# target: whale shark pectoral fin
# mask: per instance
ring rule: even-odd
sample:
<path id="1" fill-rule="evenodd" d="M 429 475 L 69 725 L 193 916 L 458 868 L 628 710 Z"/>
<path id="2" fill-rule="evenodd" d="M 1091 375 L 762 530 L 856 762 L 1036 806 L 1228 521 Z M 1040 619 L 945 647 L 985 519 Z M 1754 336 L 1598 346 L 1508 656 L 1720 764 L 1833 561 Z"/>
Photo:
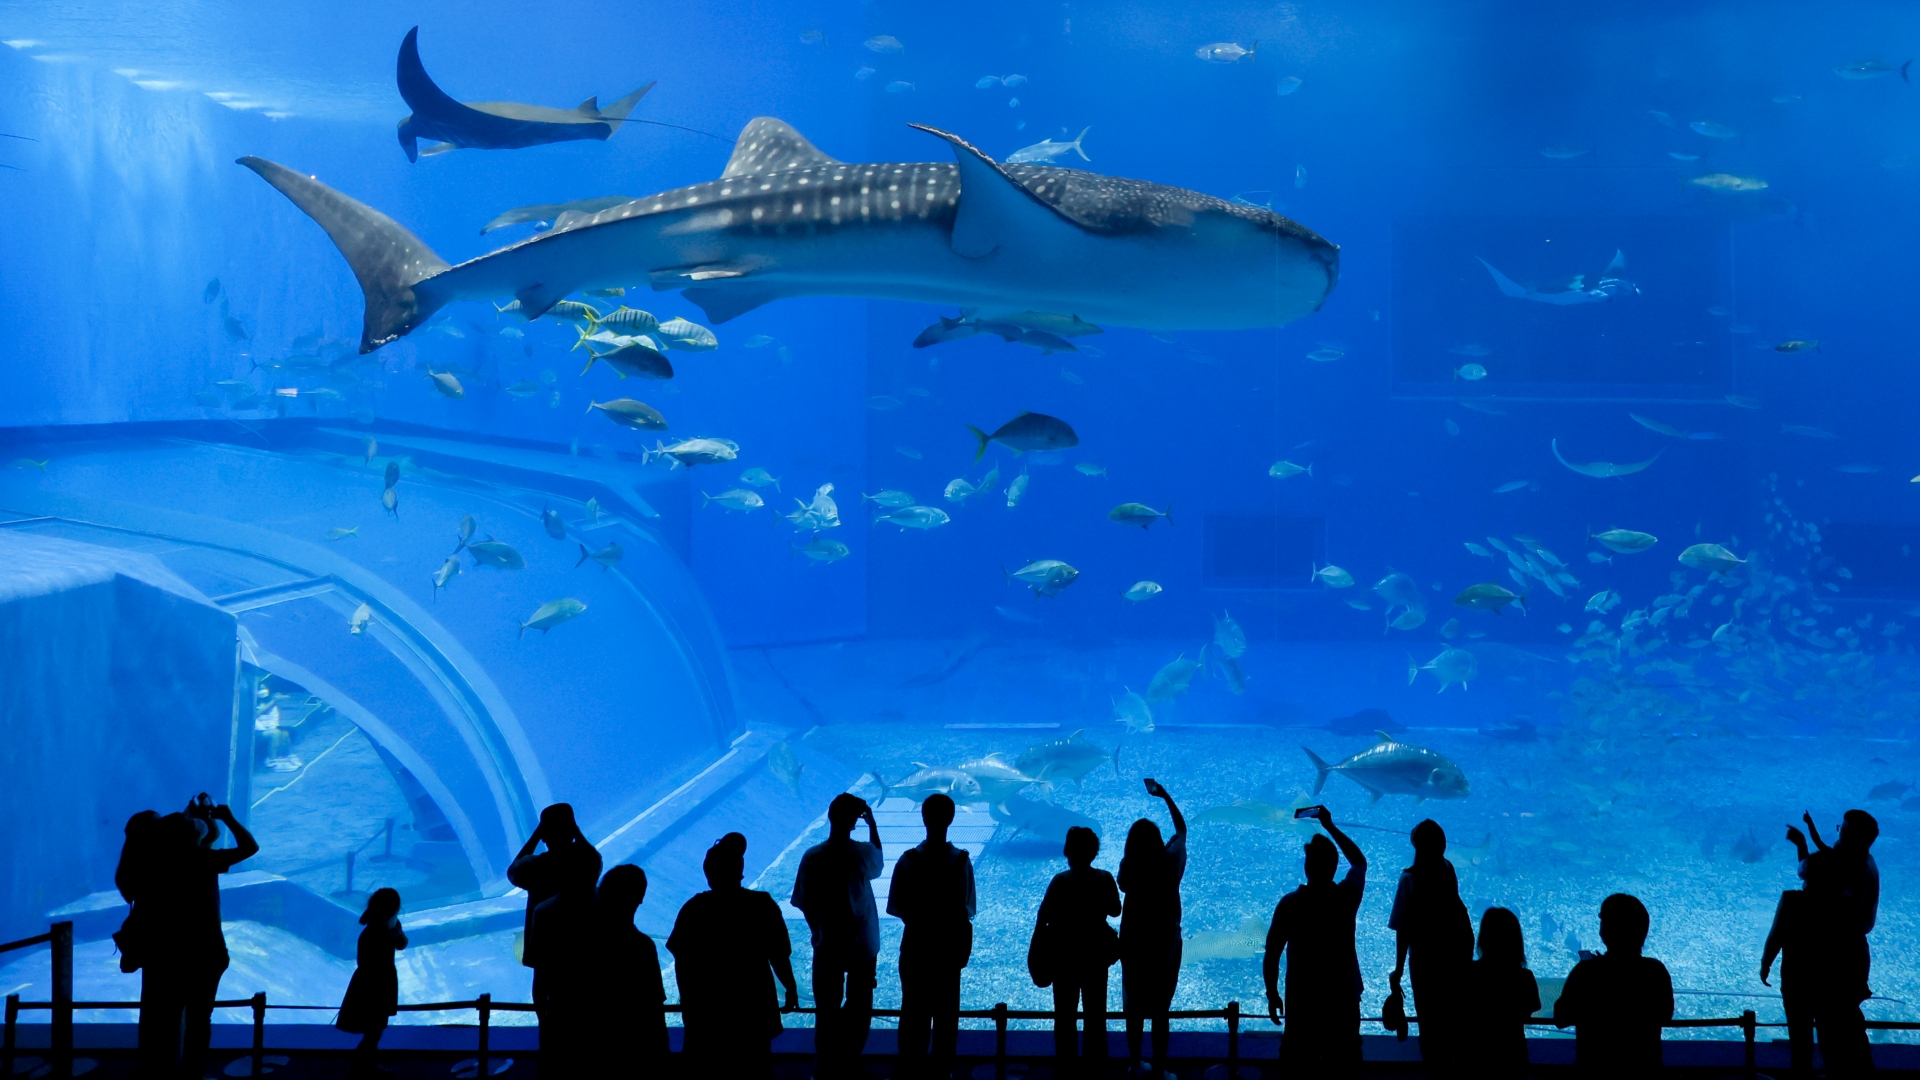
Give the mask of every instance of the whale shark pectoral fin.
<path id="1" fill-rule="evenodd" d="M 545 284 L 538 283 L 516 290 L 514 296 L 520 303 L 523 316 L 529 320 L 538 318 L 549 310 L 571 290 L 551 288 Z"/>
<path id="2" fill-rule="evenodd" d="M 958 136 L 922 124 L 908 125 L 946 140 L 954 153 L 960 176 L 961 193 L 952 231 L 951 248 L 964 258 L 984 258 L 1010 242 L 1038 245 L 1047 243 L 1051 238 L 1080 233 L 1081 229 L 1038 198 L 986 154 Z"/>
<path id="3" fill-rule="evenodd" d="M 711 323 L 718 325 L 775 300 L 784 298 L 787 294 L 769 285 L 726 285 L 719 287 L 693 287 L 684 289 L 681 296 L 702 309 Z"/>
<path id="4" fill-rule="evenodd" d="M 795 129 L 781 120 L 771 117 L 756 117 L 743 128 L 721 177 L 725 179 L 746 175 L 757 175 L 790 169 L 842 163 L 820 151 Z"/>
<path id="5" fill-rule="evenodd" d="M 450 299 L 445 290 L 432 288 L 430 282 L 450 267 L 420 239 L 386 215 L 307 176 L 262 158 L 248 155 L 236 160 L 274 187 L 323 228 L 349 264 L 363 290 L 365 307 L 360 353 L 365 354 L 413 330 Z"/>

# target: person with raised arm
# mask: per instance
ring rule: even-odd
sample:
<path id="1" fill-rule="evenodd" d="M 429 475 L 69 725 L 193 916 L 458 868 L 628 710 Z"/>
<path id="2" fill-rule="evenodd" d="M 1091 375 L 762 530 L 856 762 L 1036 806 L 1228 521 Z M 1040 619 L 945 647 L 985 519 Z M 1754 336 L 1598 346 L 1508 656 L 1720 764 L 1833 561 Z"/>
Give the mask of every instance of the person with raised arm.
<path id="1" fill-rule="evenodd" d="M 1281 1065 L 1287 1077 L 1357 1077 L 1361 1065 L 1360 1002 L 1363 985 L 1356 949 L 1356 918 L 1364 893 L 1368 863 L 1359 846 L 1335 825 L 1329 811 L 1323 806 L 1302 809 L 1295 816 L 1312 816 L 1327 834 L 1314 836 L 1304 848 L 1306 883 L 1278 900 L 1266 939 L 1263 967 L 1269 1018 L 1275 1026 L 1285 1023 L 1281 1049 Z M 1350 866 L 1346 874 L 1336 882 L 1339 859 L 1343 854 Z M 1286 965 L 1285 998 L 1281 996 L 1279 978 L 1283 955 Z"/>

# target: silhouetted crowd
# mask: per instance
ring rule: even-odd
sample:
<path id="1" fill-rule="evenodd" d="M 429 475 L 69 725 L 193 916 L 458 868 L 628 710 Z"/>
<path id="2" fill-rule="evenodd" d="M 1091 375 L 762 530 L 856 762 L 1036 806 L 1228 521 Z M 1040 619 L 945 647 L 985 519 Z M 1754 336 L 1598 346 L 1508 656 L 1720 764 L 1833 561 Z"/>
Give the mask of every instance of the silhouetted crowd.
<path id="1" fill-rule="evenodd" d="M 648 889 L 645 871 L 627 863 L 607 870 L 566 804 L 548 806 L 507 873 L 527 897 L 521 961 L 531 969 L 544 1075 L 659 1074 L 670 1067 L 665 988 L 656 945 L 633 924 Z M 1187 823 L 1168 791 L 1149 777 L 1146 792 L 1166 803 L 1173 835 L 1144 817 L 1130 827 L 1117 877 L 1093 866 L 1101 841 L 1086 827 L 1068 829 L 1062 849 L 1068 868 L 1052 878 L 1039 907 L 1026 962 L 1035 985 L 1053 990 L 1057 1074 L 1105 1074 L 1110 970 L 1118 962 L 1128 1054 L 1134 1071 L 1163 1072 L 1182 951 L 1180 887 L 1187 863 Z M 1517 916 L 1505 908 L 1486 909 L 1476 937 L 1439 824 L 1427 819 L 1411 831 L 1412 863 L 1399 873 L 1388 925 L 1396 941 L 1382 1023 L 1403 1038 L 1414 1025 L 1428 1076 L 1441 1080 L 1526 1077 L 1526 1026 L 1543 1007 Z M 123 971 L 142 971 L 139 1075 L 157 1080 L 201 1080 L 206 1068 L 213 1002 L 229 957 L 221 929 L 218 876 L 259 850 L 248 830 L 202 793 L 180 814 L 140 813 L 129 821 L 116 881 L 131 911 L 116 939 Z M 1815 1031 L 1829 1078 L 1863 1075 L 1873 1068 L 1861 1005 L 1871 995 L 1869 942 L 1880 899 L 1873 816 L 1849 809 L 1831 846 L 1805 815 L 1806 832 L 1789 826 L 1801 887 L 1782 892 L 1759 969 L 1768 984 L 1777 960 L 1795 1076 L 1812 1077 Z M 747 838 L 730 832 L 710 847 L 702 864 L 709 888 L 682 905 L 666 943 L 679 988 L 685 1076 L 768 1077 L 782 1014 L 800 1006 L 786 920 L 772 895 L 743 887 Z M 1269 1019 L 1284 1027 L 1280 1062 L 1287 1078 L 1358 1076 L 1363 979 L 1355 939 L 1369 862 L 1323 806 L 1299 811 L 1324 829 L 1304 846 L 1306 883 L 1278 899 L 1267 934 L 1263 967 Z M 803 853 L 791 897 L 811 932 L 817 1078 L 855 1077 L 871 1026 L 881 928 L 873 887 L 886 865 L 878 828 L 866 801 L 843 793 L 828 806 L 829 838 Z M 977 902 L 970 854 L 946 840 L 956 804 L 938 793 L 920 804 L 927 838 L 895 861 L 886 912 L 901 919 L 899 1077 L 948 1077 L 954 1069 L 963 970 L 969 964 Z M 1551 1023 L 1575 1029 L 1577 1073 L 1594 1078 L 1646 1076 L 1661 1069 L 1661 1027 L 1674 1017 L 1674 994 L 1666 966 L 1642 953 L 1651 919 L 1638 898 L 1611 894 L 1598 909 L 1603 953 L 1582 952 L 1551 1009 Z M 351 1062 L 354 1076 L 379 1075 L 377 1045 L 399 1002 L 394 954 L 406 946 L 399 893 L 383 887 L 368 897 L 354 972 L 335 1025 L 362 1038 Z M 216 847 L 224 823 L 236 844 Z"/>

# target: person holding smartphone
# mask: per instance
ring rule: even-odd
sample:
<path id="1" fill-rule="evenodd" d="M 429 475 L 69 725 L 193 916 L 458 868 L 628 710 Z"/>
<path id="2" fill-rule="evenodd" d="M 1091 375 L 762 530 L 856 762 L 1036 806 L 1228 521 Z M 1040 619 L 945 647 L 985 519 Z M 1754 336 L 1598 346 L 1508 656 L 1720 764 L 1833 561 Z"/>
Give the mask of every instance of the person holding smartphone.
<path id="1" fill-rule="evenodd" d="M 1163 1069 L 1168 1053 L 1170 1013 L 1182 956 L 1180 885 L 1187 865 L 1187 827 L 1183 815 L 1167 790 L 1151 777 L 1144 779 L 1146 793 L 1165 802 L 1173 824 L 1173 836 L 1165 841 L 1155 821 L 1139 818 L 1129 830 L 1116 882 L 1124 898 L 1119 938 L 1122 973 L 1122 999 L 1130 1064 L 1136 1068 L 1141 1064 L 1146 1022 L 1152 1020 L 1156 1029 L 1155 1064 Z"/>
<path id="2" fill-rule="evenodd" d="M 805 915 L 813 940 L 812 983 L 816 1012 L 816 1075 L 823 1080 L 844 1080 L 858 1072 L 858 1061 L 870 1034 L 879 944 L 879 912 L 871 884 L 884 870 L 884 856 L 876 822 L 867 801 L 846 792 L 835 797 L 828 807 L 829 838 L 803 853 L 790 902 Z M 853 840 L 854 827 L 864 820 L 868 838 L 864 842 Z"/>
<path id="3" fill-rule="evenodd" d="M 1361 1063 L 1360 1000 L 1363 987 L 1356 949 L 1356 917 L 1363 898 L 1368 863 L 1358 846 L 1336 826 L 1325 806 L 1297 810 L 1296 817 L 1315 818 L 1328 835 L 1315 835 L 1305 847 L 1305 884 L 1286 895 L 1277 903 L 1267 936 L 1263 967 L 1270 1021 L 1278 1026 L 1286 1016 L 1280 1059 L 1286 1076 L 1357 1077 Z M 1285 999 L 1279 993 L 1279 969 L 1283 954 L 1287 965 Z M 1334 880 L 1340 855 L 1346 856 L 1350 870 L 1338 881 Z"/>

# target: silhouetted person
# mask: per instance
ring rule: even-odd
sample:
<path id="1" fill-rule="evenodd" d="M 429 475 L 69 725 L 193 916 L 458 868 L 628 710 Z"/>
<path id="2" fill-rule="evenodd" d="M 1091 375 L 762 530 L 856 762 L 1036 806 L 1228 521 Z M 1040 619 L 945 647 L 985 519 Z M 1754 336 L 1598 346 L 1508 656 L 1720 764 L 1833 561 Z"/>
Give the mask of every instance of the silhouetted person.
<path id="1" fill-rule="evenodd" d="M 597 1017 L 591 1037 L 600 1047 L 598 1076 L 657 1076 L 670 1062 L 663 979 L 655 942 L 635 926 L 635 916 L 646 895 L 648 883 L 644 869 L 628 863 L 610 868 L 598 885 L 598 926 L 591 950 L 595 971 L 590 1011 Z"/>
<path id="2" fill-rule="evenodd" d="M 1483 912 L 1479 938 L 1479 958 L 1472 964 L 1469 994 L 1459 1011 L 1464 1021 L 1460 1064 L 1463 1074 L 1481 1080 L 1525 1080 L 1529 1064 L 1525 1025 L 1541 1007 L 1536 978 L 1526 965 L 1523 931 L 1516 915 L 1506 908 L 1494 907 Z"/>
<path id="3" fill-rule="evenodd" d="M 879 915 L 871 884 L 884 870 L 884 858 L 876 823 L 866 801 L 844 792 L 833 799 L 828 810 L 830 837 L 803 853 L 790 901 L 805 915 L 812 937 L 811 983 L 816 1012 L 816 1076 L 836 1078 L 853 1074 L 870 1032 L 879 942 Z M 864 819 L 869 839 L 863 842 L 852 839 L 853 827 Z"/>
<path id="4" fill-rule="evenodd" d="M 258 844 L 225 804 L 217 805 L 203 792 L 181 813 L 168 815 L 155 826 L 155 857 L 139 902 L 150 907 L 141 932 L 149 937 L 144 948 L 140 1050 L 142 1076 L 198 1080 L 205 1076 L 214 1001 L 229 958 L 221 922 L 219 876 L 259 850 Z M 215 848 L 222 822 L 232 830 L 237 846 L 224 849 Z"/>
<path id="5" fill-rule="evenodd" d="M 1069 868 L 1051 879 L 1038 913 L 1035 934 L 1043 943 L 1054 999 L 1054 1040 L 1059 1073 L 1071 1075 L 1077 1058 L 1085 1061 L 1085 1075 L 1094 1076 L 1108 1057 L 1106 1014 L 1109 969 L 1118 957 L 1118 936 L 1106 919 L 1122 914 L 1122 906 L 1114 876 L 1091 865 L 1101 848 L 1098 835 L 1082 825 L 1068 829 L 1062 849 Z M 1077 1046 L 1076 1013 L 1085 1011 L 1084 1046 Z"/>
<path id="6" fill-rule="evenodd" d="M 945 794 L 932 794 L 920 804 L 927 839 L 900 855 L 891 879 L 887 911 L 904 922 L 899 961 L 902 995 L 898 1042 L 901 1076 L 926 1075 L 944 1080 L 952 1074 L 956 1049 L 962 968 L 970 961 L 973 916 L 978 912 L 970 854 L 945 839 L 956 812 L 954 801 Z"/>
<path id="7" fill-rule="evenodd" d="M 120 930 L 111 936 L 120 954 L 119 967 L 125 974 L 141 969 L 143 952 L 148 936 L 142 933 L 143 912 L 139 901 L 153 889 L 162 845 L 161 815 L 152 810 L 143 810 L 131 816 L 124 827 L 123 847 L 115 870 L 115 885 L 129 907 L 129 913 Z"/>
<path id="8" fill-rule="evenodd" d="M 1878 867 L 1869 850 L 1878 834 L 1877 821 L 1864 810 L 1847 810 L 1833 846 L 1825 845 L 1809 815 L 1803 815 L 1816 850 L 1810 853 L 1795 829 L 1788 831 L 1800 857 L 1799 874 L 1804 884 L 1806 912 L 1805 942 L 1810 948 L 1812 975 L 1811 1002 L 1821 1050 L 1830 1076 L 1843 1077 L 1871 1073 L 1873 1064 L 1860 1004 L 1873 995 L 1869 986 L 1871 960 L 1867 937 L 1876 924 L 1880 885 Z"/>
<path id="9" fill-rule="evenodd" d="M 1155 1065 L 1163 1070 L 1169 1049 L 1171 1004 L 1176 988 L 1182 954 L 1180 884 L 1187 866 L 1187 831 L 1184 817 L 1166 789 L 1151 777 L 1143 780 L 1148 795 L 1163 799 L 1170 813 L 1174 830 L 1172 838 L 1164 841 L 1156 823 L 1142 817 L 1129 830 L 1116 883 L 1125 896 L 1119 936 L 1122 973 L 1122 1000 L 1130 1064 L 1137 1067 L 1141 1063 L 1146 1020 L 1153 1020 L 1155 1033 Z"/>
<path id="10" fill-rule="evenodd" d="M 1468 978 L 1474 944 L 1472 923 L 1459 893 L 1455 869 L 1445 857 L 1446 837 L 1441 827 L 1429 818 L 1416 825 L 1411 835 L 1415 861 L 1400 874 L 1388 927 L 1396 932 L 1396 964 L 1390 980 L 1396 989 L 1411 961 L 1412 987 L 1422 1060 L 1433 1080 L 1452 1080 L 1460 1048 L 1458 1009 Z"/>
<path id="11" fill-rule="evenodd" d="M 1601 938 L 1607 949 L 1603 954 L 1580 960 L 1569 974 L 1554 1010 L 1554 1023 L 1559 1027 L 1573 1026 L 1576 1031 L 1576 1074 L 1596 1080 L 1652 1076 L 1662 1071 L 1661 1027 L 1674 1016 L 1674 1001 L 1670 975 L 1661 961 L 1641 955 L 1650 925 L 1649 913 L 1638 899 L 1626 894 L 1612 894 L 1603 901 L 1599 912 Z"/>
<path id="12" fill-rule="evenodd" d="M 1790 1057 L 1790 1074 L 1800 1080 L 1810 1080 L 1813 1074 L 1813 1059 L 1817 971 L 1813 948 L 1808 939 L 1808 919 L 1805 893 L 1800 890 L 1783 890 L 1764 946 L 1760 977 L 1762 985 L 1770 985 L 1769 976 L 1776 958 L 1780 962 L 1779 986 L 1788 1034 Z M 1789 826 L 1789 840 L 1800 834 Z"/>
<path id="13" fill-rule="evenodd" d="M 334 1024 L 339 1030 L 363 1036 L 350 1059 L 350 1077 L 393 1075 L 377 1066 L 377 1048 L 391 1017 L 397 1013 L 398 987 L 395 953 L 407 947 L 407 939 L 398 919 L 401 903 L 400 893 L 391 888 L 380 888 L 371 894 L 359 922 L 365 927 L 359 935 L 356 952 L 357 963 Z"/>
<path id="14" fill-rule="evenodd" d="M 1281 1051 L 1282 1072 L 1291 1080 L 1310 1077 L 1348 1078 L 1357 1076 L 1361 1065 L 1360 1002 L 1363 986 L 1355 942 L 1355 920 L 1363 898 L 1368 864 L 1358 845 L 1334 825 L 1329 811 L 1319 806 L 1316 819 L 1331 837 L 1315 835 L 1304 847 L 1306 883 L 1279 899 L 1266 938 L 1263 969 L 1270 1021 L 1276 1025 L 1286 1016 Z M 1286 963 L 1286 998 L 1279 993 L 1279 971 L 1284 952 Z M 1349 861 L 1349 871 L 1336 883 L 1335 876 L 1341 854 Z"/>
<path id="15" fill-rule="evenodd" d="M 583 1051 L 582 1040 L 589 1038 L 582 1013 L 587 992 L 581 942 L 593 920 L 593 891 L 601 872 L 602 857 L 580 831 L 569 803 L 555 803 L 543 809 L 539 823 L 508 868 L 508 881 L 527 892 L 527 907 L 522 944 L 522 964 L 533 969 L 532 994 L 538 1020 L 541 1061 L 551 1073 L 565 1076 Z M 535 852 L 544 843 L 546 851 Z"/>
<path id="16" fill-rule="evenodd" d="M 766 1077 L 771 1075 L 771 1041 L 782 1029 L 779 1013 L 798 1008 L 798 990 L 790 962 L 791 946 L 781 909 L 769 893 L 742 888 L 747 840 L 739 833 L 727 833 L 708 850 L 703 866 L 710 890 L 694 895 L 681 907 L 666 947 L 674 957 L 681 1006 L 688 1077 Z M 784 1003 L 770 991 L 769 970 L 784 988 Z"/>

